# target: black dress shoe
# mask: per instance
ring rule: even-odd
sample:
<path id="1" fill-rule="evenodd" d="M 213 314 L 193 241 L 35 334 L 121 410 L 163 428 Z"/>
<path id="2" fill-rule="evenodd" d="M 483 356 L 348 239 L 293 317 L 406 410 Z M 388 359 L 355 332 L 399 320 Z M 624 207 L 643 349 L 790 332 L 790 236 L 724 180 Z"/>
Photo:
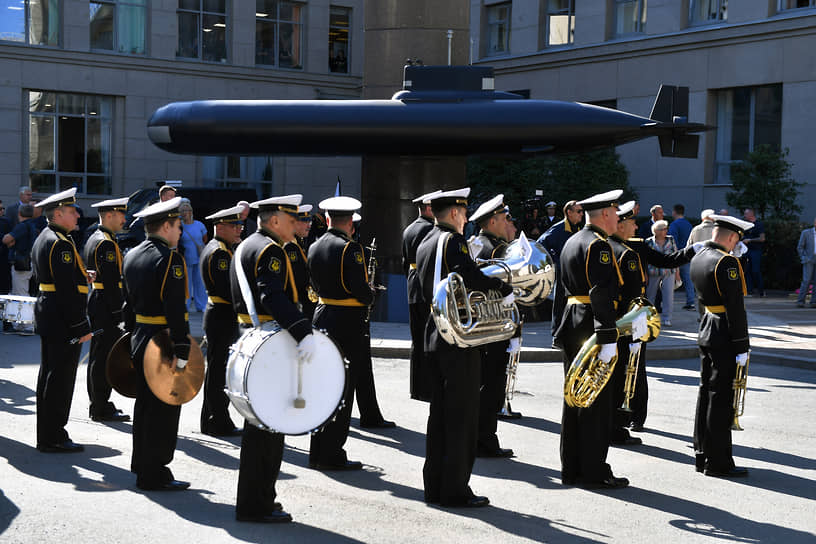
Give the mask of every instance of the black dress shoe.
<path id="1" fill-rule="evenodd" d="M 267 523 L 285 523 L 292 522 L 292 516 L 281 509 L 279 510 L 273 510 L 272 512 L 264 514 L 252 514 L 248 515 L 244 514 L 236 514 L 236 520 L 242 522 Z"/>
<path id="2" fill-rule="evenodd" d="M 375 422 L 360 422 L 360 428 L 395 428 L 396 426 L 395 422 L 382 419 Z"/>
<path id="3" fill-rule="evenodd" d="M 488 458 L 509 458 L 514 456 L 513 450 L 508 448 L 499 448 L 490 450 L 486 449 L 479 448 L 477 451 L 477 457 Z"/>
<path id="4" fill-rule="evenodd" d="M 243 433 L 243 429 L 233 426 L 232 428 L 216 429 L 202 429 L 202 434 L 203 434 L 215 437 L 230 437 L 241 436 Z"/>
<path id="5" fill-rule="evenodd" d="M 182 491 L 187 489 L 191 486 L 189 482 L 173 480 L 172 480 L 158 484 L 141 484 L 137 483 L 137 488 L 147 491 Z"/>
<path id="6" fill-rule="evenodd" d="M 309 463 L 309 467 L 313 469 L 327 471 L 345 471 L 358 470 L 362 469 L 362 463 L 358 461 L 352 461 L 348 460 L 340 463 Z"/>
<path id="7" fill-rule="evenodd" d="M 644 427 L 642 423 L 632 423 L 630 427 L 630 430 L 634 432 L 644 432 Z"/>
<path id="8" fill-rule="evenodd" d="M 704 474 L 707 476 L 723 478 L 727 478 L 748 477 L 748 469 L 743 467 L 734 467 L 726 471 L 720 471 L 709 468 L 704 468 Z"/>
<path id="9" fill-rule="evenodd" d="M 91 414 L 91 420 L 98 422 L 123 422 L 130 421 L 131 417 L 120 410 L 116 409 L 115 411 L 101 414 Z"/>
<path id="10" fill-rule="evenodd" d="M 84 446 L 75 443 L 69 439 L 68 439 L 61 443 L 43 444 L 38 444 L 37 448 L 40 452 L 47 453 L 76 453 L 84 451 Z"/>
<path id="11" fill-rule="evenodd" d="M 637 437 L 629 436 L 622 439 L 612 440 L 611 443 L 618 446 L 633 446 L 642 444 L 642 439 Z"/>

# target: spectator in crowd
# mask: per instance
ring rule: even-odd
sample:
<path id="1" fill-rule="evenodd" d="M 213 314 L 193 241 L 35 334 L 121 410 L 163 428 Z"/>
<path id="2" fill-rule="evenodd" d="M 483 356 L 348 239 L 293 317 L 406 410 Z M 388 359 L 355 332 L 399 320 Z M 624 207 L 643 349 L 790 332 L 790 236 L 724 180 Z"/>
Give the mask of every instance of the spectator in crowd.
<path id="1" fill-rule="evenodd" d="M 796 304 L 801 308 L 805 306 L 805 302 L 808 291 L 812 283 L 816 289 L 816 219 L 814 219 L 814 227 L 805 229 L 801 232 L 797 247 L 797 251 L 803 268 L 802 273 L 802 279 Z M 810 304 L 810 308 L 816 308 L 816 300 L 812 293 Z"/>
<path id="2" fill-rule="evenodd" d="M 650 301 L 654 301 L 659 289 L 662 295 L 662 307 L 661 318 L 663 326 L 671 326 L 671 320 L 673 308 L 673 293 L 675 286 L 675 279 L 680 280 L 678 269 L 661 268 L 648 264 L 648 273 L 647 297 Z M 653 235 L 646 240 L 651 248 L 663 254 L 669 254 L 677 251 L 677 245 L 673 237 L 668 235 L 668 223 L 662 219 L 655 222 L 651 227 Z"/>
<path id="3" fill-rule="evenodd" d="M 743 213 L 745 220 L 755 224 L 754 226 L 746 232 L 743 241 L 748 249 L 746 254 L 747 260 L 747 268 L 745 266 L 747 290 L 749 294 L 753 294 L 754 290 L 758 290 L 759 297 L 765 297 L 764 285 L 761 272 L 761 258 L 765 240 L 766 240 L 763 222 L 757 219 L 753 210 L 747 207 Z"/>
<path id="4" fill-rule="evenodd" d="M 28 186 L 21 186 L 19 190 L 19 201 L 16 203 L 9 206 L 7 211 L 6 216 L 11 223 L 12 229 L 19 221 L 19 207 L 27 204 L 31 204 L 32 196 L 32 189 Z"/>
<path id="5" fill-rule="evenodd" d="M 18 222 L 9 233 L 4 235 L 2 239 L 3 244 L 9 249 L 8 260 L 11 266 L 11 295 L 20 296 L 30 296 L 30 282 L 32 277 L 31 252 L 37 233 L 32 218 L 34 214 L 34 207 L 30 204 L 24 204 L 18 208 Z M 15 330 L 22 332 L 33 332 L 33 325 L 15 324 Z"/>
<path id="6" fill-rule="evenodd" d="M 652 236 L 652 228 L 655 222 L 658 221 L 663 220 L 664 216 L 664 212 L 662 207 L 659 203 L 651 207 L 650 210 L 651 218 L 647 220 L 642 224 L 640 226 L 638 230 L 638 236 L 644 240 Z"/>
<path id="7" fill-rule="evenodd" d="M 182 227 L 181 244 L 183 248 L 183 255 L 187 265 L 189 292 L 190 298 L 187 303 L 188 310 L 201 312 L 205 309 L 207 302 L 207 295 L 205 286 L 199 270 L 199 256 L 207 242 L 207 232 L 204 224 L 193 218 L 193 209 L 188 198 L 182 198 L 179 209 L 182 220 Z"/>
<path id="8" fill-rule="evenodd" d="M 717 213 L 717 215 L 729 215 L 729 213 L 728 209 L 724 208 L 722 209 L 720 209 Z"/>
<path id="9" fill-rule="evenodd" d="M 701 212 L 701 223 L 693 228 L 687 240 L 686 247 L 690 246 L 697 242 L 703 242 L 711 240 L 714 226 L 714 223 L 710 216 L 714 214 L 714 209 L 706 209 Z"/>
<path id="10" fill-rule="evenodd" d="M 4 244 L 0 244 L 0 295 L 4 295 L 9 293 L 11 288 L 11 281 L 10 264 L 8 258 L 9 248 Z M 11 231 L 12 227 L 11 223 L 5 215 L 5 207 L 2 200 L 0 200 L 0 241 Z"/>
<path id="11" fill-rule="evenodd" d="M 542 233 L 545 232 L 556 223 L 560 220 L 559 219 L 556 214 L 557 210 L 557 203 L 554 201 L 549 201 L 546 205 L 545 209 L 547 214 L 542 218 L 541 223 L 541 229 Z"/>
<path id="12" fill-rule="evenodd" d="M 683 204 L 674 204 L 672 211 L 672 220 L 667 233 L 672 237 L 679 248 L 686 248 L 690 234 L 693 228 L 691 224 L 684 216 L 685 210 Z M 690 264 L 684 264 L 679 267 L 679 272 L 686 295 L 686 302 L 682 309 L 690 310 L 694 310 L 695 306 L 695 292 L 690 277 Z"/>
<path id="13" fill-rule="evenodd" d="M 522 224 L 522 230 L 529 239 L 538 239 L 543 232 L 542 227 L 542 221 L 539 215 L 538 201 L 536 200 L 533 205 L 525 215 L 525 218 Z"/>

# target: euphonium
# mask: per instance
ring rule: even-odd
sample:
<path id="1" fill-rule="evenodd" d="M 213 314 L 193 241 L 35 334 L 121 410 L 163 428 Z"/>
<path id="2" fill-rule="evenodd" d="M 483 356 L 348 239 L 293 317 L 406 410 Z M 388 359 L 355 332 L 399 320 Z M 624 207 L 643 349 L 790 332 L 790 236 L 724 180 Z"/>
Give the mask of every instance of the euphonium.
<path id="1" fill-rule="evenodd" d="M 555 278 L 555 271 L 553 260 L 544 247 L 537 242 L 525 239 L 516 239 L 508 245 L 503 259 L 477 260 L 477 262 L 488 264 L 480 270 L 487 275 L 497 277 L 513 286 L 516 303 L 524 306 L 534 306 L 541 303 L 549 294 L 554 286 Z"/>
<path id="2" fill-rule="evenodd" d="M 572 407 L 588 408 L 593 403 L 611 377 L 618 357 L 614 357 L 606 364 L 597 357 L 601 347 L 597 344 L 595 333 L 584 344 L 573 360 L 565 378 L 564 393 L 566 403 Z M 658 312 L 648 300 L 641 296 L 631 301 L 627 313 L 616 322 L 616 326 L 619 336 L 632 334 L 632 325 L 639 316 L 646 315 L 648 332 L 638 339 L 647 342 L 653 341 L 659 335 L 661 324 Z"/>
<path id="3" fill-rule="evenodd" d="M 743 415 L 744 411 L 745 395 L 747 384 L 747 377 L 748 365 L 750 358 L 749 354 L 749 359 L 744 366 L 737 365 L 735 378 L 733 382 L 734 398 L 733 402 L 734 414 L 734 418 L 732 423 L 731 430 L 740 431 L 745 430 L 740 425 L 738 418 Z"/>

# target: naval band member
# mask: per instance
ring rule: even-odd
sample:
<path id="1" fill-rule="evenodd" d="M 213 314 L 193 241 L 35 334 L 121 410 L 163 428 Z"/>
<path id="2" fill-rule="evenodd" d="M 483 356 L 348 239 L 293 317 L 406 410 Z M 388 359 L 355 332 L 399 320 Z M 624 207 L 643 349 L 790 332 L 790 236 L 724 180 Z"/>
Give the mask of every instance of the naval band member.
<path id="1" fill-rule="evenodd" d="M 430 197 L 441 191 L 436 191 L 419 196 L 411 201 L 417 205 L 419 214 L 417 218 L 404 229 L 402 239 L 402 267 L 407 283 L 407 293 L 409 312 L 409 327 L 411 335 L 410 366 L 410 397 L 415 400 L 430 401 L 431 389 L 428 371 L 424 366 L 423 357 L 424 353 L 423 342 L 424 327 L 431 308 L 423 300 L 416 268 L 416 252 L 419 245 L 434 226 L 434 219 L 431 207 Z"/>
<path id="2" fill-rule="evenodd" d="M 127 329 L 131 331 L 131 353 L 138 381 L 133 420 L 133 449 L 130 470 L 136 474 L 138 488 L 143 490 L 176 491 L 187 489 L 190 484 L 175 479 L 168 465 L 173 459 L 176 443 L 181 406 L 166 404 L 154 395 L 145 379 L 144 368 L 144 353 L 152 337 L 163 329 L 168 329 L 173 345 L 173 353 L 178 358 L 177 367 L 184 368 L 190 352 L 188 316 L 186 312 L 187 286 L 186 265 L 182 255 L 175 250 L 181 234 L 181 220 L 179 216 L 180 196 L 168 200 L 151 205 L 135 215 L 143 220 L 146 239 L 125 255 L 123 267 L 123 284 L 125 296 L 124 316 Z"/>
<path id="3" fill-rule="evenodd" d="M 520 349 L 520 337 L 521 329 L 519 326 L 513 339 L 478 346 L 481 357 L 481 381 L 479 415 L 479 434 L 477 444 L 477 457 L 513 457 L 513 449 L 500 447 L 497 432 L 498 413 L 504 404 L 507 382 L 507 367 L 510 353 Z M 504 194 L 499 194 L 479 207 L 469 219 L 480 227 L 480 232 L 471 243 L 475 259 L 500 259 L 504 257 L 508 244 L 506 237 L 509 209 L 503 199 Z"/>
<path id="4" fill-rule="evenodd" d="M 610 438 L 612 444 L 621 445 L 638 445 L 642 443 L 641 438 L 631 436 L 626 427 L 631 421 L 633 430 L 642 430 L 646 416 L 648 397 L 648 386 L 646 372 L 646 343 L 633 340 L 632 335 L 625 335 L 618 338 L 618 361 L 607 387 L 611 387 L 613 392 L 611 433 Z M 627 313 L 631 300 L 645 296 L 645 289 L 647 278 L 645 267 L 647 263 L 664 268 L 675 268 L 690 261 L 695 253 L 695 247 L 690 247 L 668 254 L 664 254 L 653 249 L 640 238 L 634 238 L 637 228 L 634 211 L 636 201 L 629 201 L 619 206 L 617 231 L 609 237 L 609 242 L 613 249 L 623 280 L 620 291 L 621 295 L 618 307 L 618 318 Z M 632 350 L 637 350 L 638 362 L 634 395 L 630 402 L 631 414 L 619 409 L 623 403 L 627 364 Z"/>
<path id="5" fill-rule="evenodd" d="M 76 187 L 43 199 L 35 206 L 43 208 L 48 224 L 35 241 L 31 251 L 33 275 L 40 288 L 34 309 L 35 331 L 41 337 L 41 363 L 37 382 L 36 397 L 37 419 L 36 424 L 37 450 L 48 453 L 70 453 L 83 451 L 84 447 L 71 441 L 65 428 L 69 415 L 82 343 L 91 339 L 91 329 L 86 313 L 86 297 L 88 290 L 88 274 L 69 234 L 76 228 L 78 217 L 75 197 Z M 70 343 L 72 339 L 79 339 L 74 343 Z"/>
<path id="6" fill-rule="evenodd" d="M 584 228 L 570 237 L 563 246 L 560 259 L 561 280 L 567 300 L 564 314 L 555 335 L 556 342 L 562 347 L 565 375 L 582 344 L 595 332 L 600 350 L 598 358 L 607 364 L 617 352 L 616 306 L 622 280 L 612 248 L 606 238 L 616 231 L 618 200 L 623 191 L 614 190 L 577 202 L 586 213 L 587 223 Z M 569 407 L 564 401 L 562 410 L 561 445 L 562 483 L 566 485 L 580 484 L 589 487 L 620 488 L 628 485 L 628 479 L 615 477 L 606 459 L 608 450 L 612 401 L 611 387 L 606 386 L 600 393 L 592 405 L 586 408 Z"/>
<path id="7" fill-rule="evenodd" d="M 243 328 L 253 327 L 253 316 L 249 313 L 247 300 L 251 295 L 259 324 L 273 321 L 289 332 L 298 344 L 298 357 L 307 363 L 313 351 L 314 340 L 311 323 L 298 307 L 298 284 L 283 246 L 295 237 L 296 220 L 302 195 L 296 194 L 271 198 L 252 203 L 251 207 L 258 210 L 258 229 L 244 240 L 231 264 L 230 274 L 233 305 Z M 277 495 L 275 487 L 283 457 L 284 435 L 261 429 L 245 420 L 241 448 L 236 506 L 236 520 L 263 523 L 289 523 L 293 519 L 275 499 Z M 239 274 L 245 275 L 250 293 L 243 294 Z"/>
<path id="8" fill-rule="evenodd" d="M 338 196 L 321 201 L 318 206 L 325 211 L 328 230 L 310 246 L 308 255 L 309 273 L 319 298 L 313 321 L 315 326 L 326 331 L 338 345 L 349 362 L 343 405 L 334 419 L 311 437 L 309 461 L 310 467 L 320 470 L 357 470 L 362 468 L 360 461 L 349 461 L 343 447 L 347 438 L 354 395 L 365 360 L 368 340 L 365 334 L 368 307 L 373 301 L 373 293 L 369 285 L 363 247 L 351 239 L 353 232 L 353 213 L 361 207 L 361 203 L 352 197 Z"/>
<path id="9" fill-rule="evenodd" d="M 311 285 L 308 268 L 308 262 L 305 244 L 310 230 L 312 204 L 300 205 L 298 209 L 295 237 L 291 241 L 287 242 L 284 248 L 291 264 L 298 288 L 298 299 L 304 314 L 311 320 L 315 311 L 317 299 L 315 292 Z"/>
<path id="10" fill-rule="evenodd" d="M 748 469 L 735 465 L 732 453 L 731 427 L 734 417 L 734 394 L 733 383 L 738 366 L 747 365 L 750 347 L 744 297 L 747 291 L 744 274 L 738 259 L 730 254 L 748 230 L 753 227 L 753 223 L 729 216 L 710 215 L 715 225 L 710 239 L 691 261 L 691 275 L 699 303 L 706 309 L 700 324 L 698 342 L 701 360 L 701 380 L 697 402 L 694 431 L 695 462 L 697 471 L 716 477 L 747 477 Z"/>
<path id="11" fill-rule="evenodd" d="M 205 218 L 213 223 L 214 236 L 204 247 L 200 256 L 200 271 L 208 296 L 207 303 L 203 317 L 203 327 L 207 340 L 207 366 L 203 392 L 203 399 L 200 421 L 201 433 L 213 436 L 238 436 L 243 431 L 235 426 L 229 414 L 229 399 L 224 391 L 226 379 L 226 370 L 230 347 L 238 337 L 238 323 L 234 308 L 230 286 L 230 267 L 235 246 L 241 242 L 241 234 L 243 230 L 243 207 L 239 205 L 231 208 L 220 210 Z"/>
<path id="12" fill-rule="evenodd" d="M 423 472 L 425 502 L 447 506 L 480 507 L 489 505 L 488 497 L 475 495 L 468 485 L 476 455 L 480 380 L 480 356 L 477 348 L 462 348 L 449 344 L 440 336 L 432 316 L 428 316 L 424 336 L 425 355 L 433 387 L 426 436 L 426 457 Z M 468 290 L 499 291 L 508 305 L 513 303 L 512 287 L 498 279 L 485 276 L 470 257 L 467 242 L 462 233 L 467 220 L 467 198 L 471 189 L 463 189 L 441 192 L 431 198 L 432 209 L 437 222 L 417 249 L 417 270 L 424 303 L 428 305 L 432 304 L 437 281 L 447 277 L 452 271 L 460 274 Z M 438 247 L 441 238 L 444 247 Z"/>
<path id="13" fill-rule="evenodd" d="M 92 338 L 90 347 L 87 374 L 87 386 L 90 402 L 89 415 L 93 421 L 129 421 L 130 417 L 117 408 L 110 400 L 112 389 L 107 379 L 106 370 L 107 358 L 114 344 L 122 334 L 119 324 L 123 321 L 122 314 L 123 297 L 122 292 L 122 254 L 115 236 L 124 228 L 128 198 L 101 201 L 90 205 L 98 210 L 99 225 L 85 243 L 85 262 L 90 270 L 94 270 L 93 289 L 88 300 L 88 314 L 93 329 L 104 331 Z"/>

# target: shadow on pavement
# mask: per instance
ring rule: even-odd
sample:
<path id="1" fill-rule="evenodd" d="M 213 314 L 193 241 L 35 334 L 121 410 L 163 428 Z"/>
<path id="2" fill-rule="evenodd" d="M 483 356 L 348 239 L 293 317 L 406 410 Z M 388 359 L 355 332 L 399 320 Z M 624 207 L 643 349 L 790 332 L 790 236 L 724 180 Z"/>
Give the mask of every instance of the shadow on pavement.
<path id="1" fill-rule="evenodd" d="M 20 512 L 20 510 L 17 505 L 7 498 L 0 488 L 0 536 L 9 527 L 14 519 Z"/>
<path id="2" fill-rule="evenodd" d="M 6 380 L 0 379 L 0 411 L 4 411 L 14 415 L 27 415 L 36 413 L 34 409 L 21 409 L 21 407 L 28 406 L 34 407 L 36 403 L 35 399 L 36 395 L 35 391 L 27 387 Z"/>
<path id="3" fill-rule="evenodd" d="M 613 492 L 599 492 L 605 495 L 629 503 L 680 516 L 680 518 L 669 522 L 672 526 L 701 535 L 739 542 L 759 542 L 772 541 L 790 543 L 813 541 L 813 534 L 788 528 L 781 525 L 759 522 L 740 517 L 731 512 L 684 499 L 634 487 Z M 747 484 L 754 475 L 750 476 L 742 482 Z"/>

